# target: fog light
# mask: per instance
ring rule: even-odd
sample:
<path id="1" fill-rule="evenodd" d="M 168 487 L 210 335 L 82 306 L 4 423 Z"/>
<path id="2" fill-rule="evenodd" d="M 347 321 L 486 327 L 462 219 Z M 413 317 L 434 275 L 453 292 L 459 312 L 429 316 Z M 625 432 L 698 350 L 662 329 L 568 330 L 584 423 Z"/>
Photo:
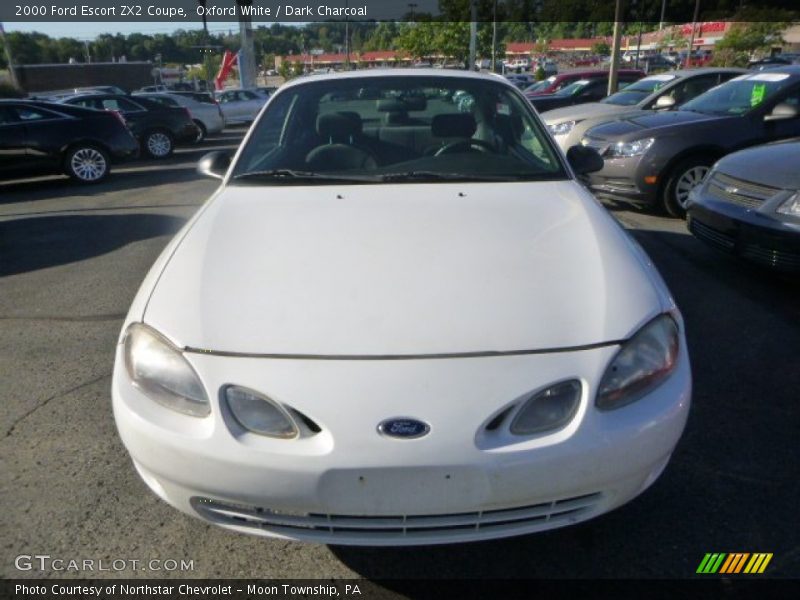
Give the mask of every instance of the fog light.
<path id="1" fill-rule="evenodd" d="M 298 437 L 299 431 L 294 422 L 287 412 L 275 402 L 265 396 L 248 389 L 236 386 L 230 386 L 225 389 L 225 396 L 231 412 L 240 425 L 251 432 L 266 436 L 287 439 Z"/>
<path id="2" fill-rule="evenodd" d="M 582 388 L 581 383 L 577 380 L 569 380 L 552 386 L 533 395 L 519 411 L 512 422 L 510 429 L 514 435 L 528 435 L 562 427 L 573 418 L 579 406 Z"/>

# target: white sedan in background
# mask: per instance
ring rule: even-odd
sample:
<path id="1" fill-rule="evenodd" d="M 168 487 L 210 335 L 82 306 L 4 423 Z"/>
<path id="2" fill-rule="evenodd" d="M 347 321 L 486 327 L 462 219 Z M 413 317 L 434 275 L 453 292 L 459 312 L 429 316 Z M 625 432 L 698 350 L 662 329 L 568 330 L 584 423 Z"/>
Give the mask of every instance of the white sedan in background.
<path id="1" fill-rule="evenodd" d="M 525 98 L 508 83 L 490 75 L 429 69 L 358 72 L 299 79 L 280 88 L 234 157 L 220 151 L 206 155 L 197 168 L 222 182 L 216 192 L 170 243 L 147 276 L 127 315 L 117 346 L 112 391 L 115 423 L 139 474 L 156 495 L 182 511 L 237 532 L 334 544 L 405 545 L 474 541 L 536 532 L 584 521 L 618 507 L 647 489 L 661 475 L 682 433 L 690 406 L 691 376 L 683 320 L 667 288 L 645 253 L 576 179 L 603 164 L 594 149 L 577 147 L 562 155 Z M 460 111 L 451 100 L 456 94 L 472 96 L 468 111 Z"/>
<path id="2" fill-rule="evenodd" d="M 256 117 L 263 106 L 267 102 L 268 98 L 254 90 L 242 89 L 231 89 L 222 91 L 216 93 L 215 96 L 222 110 L 226 123 L 230 124 L 235 123 L 251 123 Z"/>

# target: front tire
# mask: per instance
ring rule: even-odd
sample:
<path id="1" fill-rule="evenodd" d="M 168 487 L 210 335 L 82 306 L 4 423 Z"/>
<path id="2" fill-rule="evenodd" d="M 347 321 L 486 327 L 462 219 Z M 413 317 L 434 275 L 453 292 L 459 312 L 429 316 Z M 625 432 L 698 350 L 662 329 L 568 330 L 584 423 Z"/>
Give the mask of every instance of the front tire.
<path id="1" fill-rule="evenodd" d="M 197 136 L 194 141 L 195 144 L 199 144 L 205 140 L 207 136 L 207 130 L 203 123 L 197 119 L 193 121 L 199 131 Z"/>
<path id="2" fill-rule="evenodd" d="M 690 192 L 701 183 L 710 170 L 712 161 L 707 158 L 697 156 L 684 159 L 672 168 L 664 186 L 662 194 L 662 209 L 670 216 L 676 218 L 684 218 Z"/>
<path id="3" fill-rule="evenodd" d="M 142 140 L 143 151 L 151 158 L 160 159 L 166 158 L 173 153 L 175 144 L 172 134 L 165 130 L 158 129 L 147 132 Z"/>
<path id="4" fill-rule="evenodd" d="M 98 183 L 107 177 L 110 171 L 108 154 L 98 146 L 87 144 L 74 146 L 68 150 L 64 157 L 64 172 L 75 181 L 88 184 Z"/>

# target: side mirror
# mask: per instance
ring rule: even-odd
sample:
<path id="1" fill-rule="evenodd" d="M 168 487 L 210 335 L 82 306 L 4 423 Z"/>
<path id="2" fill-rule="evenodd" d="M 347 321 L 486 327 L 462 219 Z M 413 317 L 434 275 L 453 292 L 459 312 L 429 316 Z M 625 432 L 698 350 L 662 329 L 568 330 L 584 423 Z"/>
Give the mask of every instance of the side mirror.
<path id="1" fill-rule="evenodd" d="M 783 120 L 795 118 L 800 114 L 798 107 L 785 102 L 781 102 L 776 105 L 770 113 L 764 116 L 764 121 L 770 121 Z"/>
<path id="2" fill-rule="evenodd" d="M 669 109 L 675 106 L 676 102 L 675 98 L 667 94 L 666 94 L 659 97 L 656 102 L 654 108 L 657 110 L 664 110 Z"/>
<path id="3" fill-rule="evenodd" d="M 594 148 L 587 147 L 580 145 L 574 145 L 568 149 L 566 155 L 568 161 L 574 172 L 578 175 L 583 175 L 601 170 L 604 166 L 604 160 Z"/>
<path id="4" fill-rule="evenodd" d="M 198 173 L 207 177 L 218 179 L 224 179 L 231 162 L 231 156 L 229 152 L 223 151 L 214 151 L 204 155 L 199 161 L 196 168 Z"/>

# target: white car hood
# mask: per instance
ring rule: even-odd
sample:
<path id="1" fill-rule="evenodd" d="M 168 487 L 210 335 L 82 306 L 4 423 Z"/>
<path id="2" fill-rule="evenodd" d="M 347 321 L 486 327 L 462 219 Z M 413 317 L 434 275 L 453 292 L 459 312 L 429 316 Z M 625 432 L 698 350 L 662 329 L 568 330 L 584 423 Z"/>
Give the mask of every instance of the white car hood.
<path id="1" fill-rule="evenodd" d="M 540 117 L 549 125 L 556 124 L 565 121 L 574 120 L 579 121 L 587 119 L 620 113 L 636 109 L 636 106 L 622 106 L 595 102 L 565 107 L 543 112 Z"/>
<path id="2" fill-rule="evenodd" d="M 662 309 L 663 303 L 647 269 L 632 251 L 625 234 L 577 182 L 564 181 L 537 183 L 420 184 L 292 187 L 230 186 L 220 192 L 181 241 L 154 288 L 143 319 L 179 345 L 213 351 L 266 354 L 361 355 L 412 355 L 564 348 L 621 340 Z"/>

